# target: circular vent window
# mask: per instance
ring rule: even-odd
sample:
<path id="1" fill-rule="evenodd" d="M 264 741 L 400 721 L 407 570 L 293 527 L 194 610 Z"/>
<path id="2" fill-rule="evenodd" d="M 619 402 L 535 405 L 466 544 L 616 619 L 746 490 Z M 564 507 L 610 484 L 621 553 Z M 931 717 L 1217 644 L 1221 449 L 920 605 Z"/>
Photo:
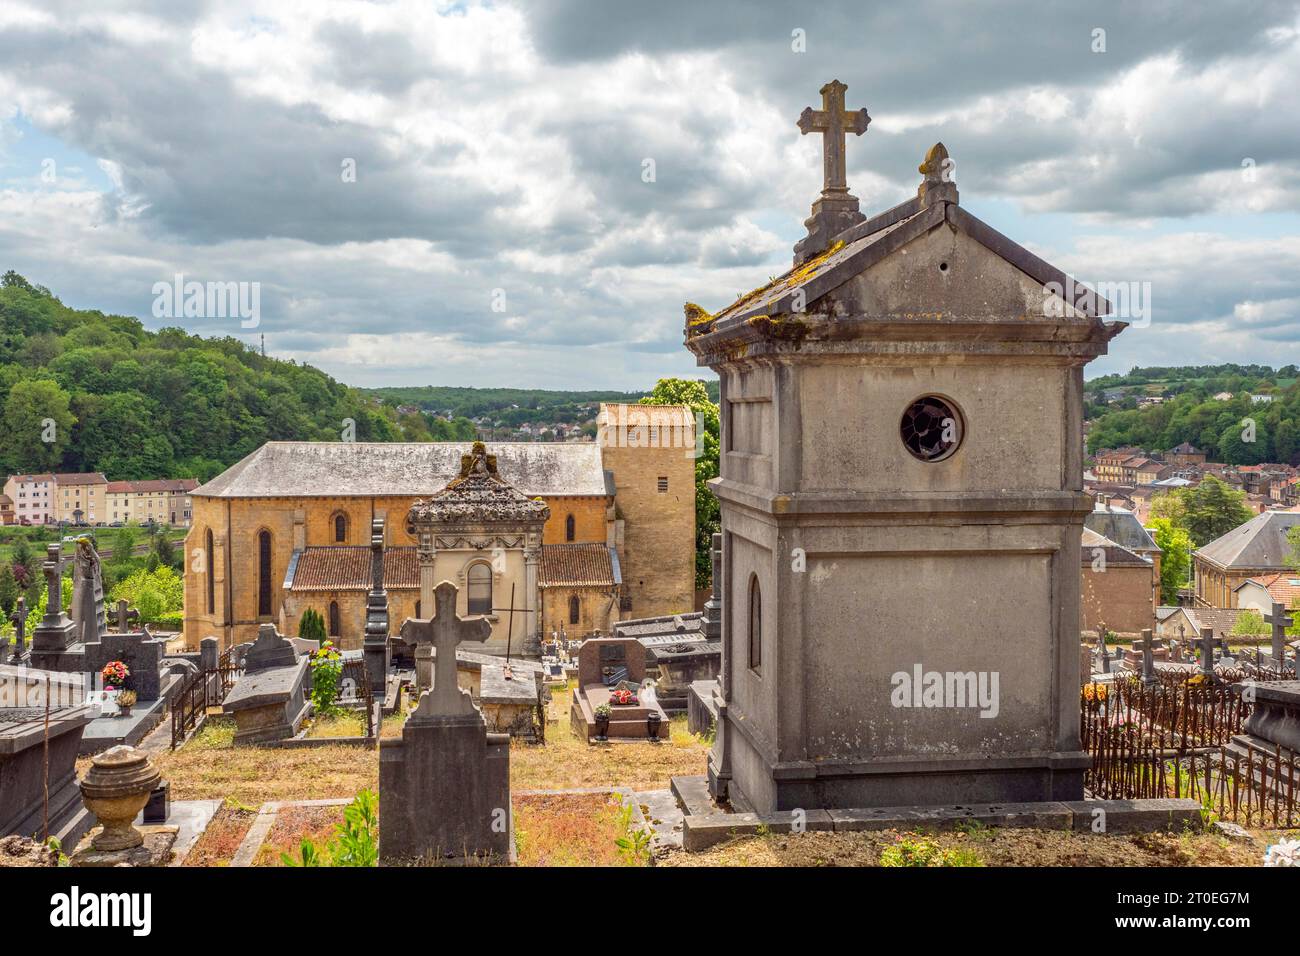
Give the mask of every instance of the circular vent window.
<path id="1" fill-rule="evenodd" d="M 934 396 L 926 396 L 912 403 L 905 411 L 900 426 L 901 438 L 911 454 L 922 461 L 933 462 L 942 460 L 952 455 L 958 449 L 963 437 L 963 426 L 960 414 L 953 405 L 941 398 Z"/>

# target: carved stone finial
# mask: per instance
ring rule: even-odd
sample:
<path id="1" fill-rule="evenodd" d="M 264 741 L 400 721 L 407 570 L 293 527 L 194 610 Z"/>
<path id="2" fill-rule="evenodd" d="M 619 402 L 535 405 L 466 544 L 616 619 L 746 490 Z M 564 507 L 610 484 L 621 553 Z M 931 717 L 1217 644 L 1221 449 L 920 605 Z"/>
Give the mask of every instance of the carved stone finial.
<path id="1" fill-rule="evenodd" d="M 924 159 L 918 168 L 924 179 L 918 190 L 918 195 L 926 206 L 941 201 L 958 203 L 958 193 L 953 177 L 955 164 L 943 142 L 937 142 L 928 150 Z"/>

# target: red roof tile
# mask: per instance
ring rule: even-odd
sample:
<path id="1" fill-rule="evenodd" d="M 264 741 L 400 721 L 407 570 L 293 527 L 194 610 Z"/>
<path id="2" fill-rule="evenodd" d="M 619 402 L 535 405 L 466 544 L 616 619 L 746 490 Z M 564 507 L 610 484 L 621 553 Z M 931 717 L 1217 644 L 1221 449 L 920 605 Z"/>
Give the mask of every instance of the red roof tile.
<path id="1" fill-rule="evenodd" d="M 327 591 L 368 590 L 371 583 L 370 548 L 365 546 L 329 546 L 325 547 L 310 547 L 299 553 L 290 591 Z M 384 561 L 385 587 L 389 590 L 410 590 L 419 588 L 419 567 L 416 549 L 412 547 L 385 548 Z"/>
<path id="2" fill-rule="evenodd" d="M 546 545 L 542 547 L 541 561 L 540 586 L 595 586 L 612 587 L 616 584 L 609 547 L 603 544 L 585 543 Z"/>

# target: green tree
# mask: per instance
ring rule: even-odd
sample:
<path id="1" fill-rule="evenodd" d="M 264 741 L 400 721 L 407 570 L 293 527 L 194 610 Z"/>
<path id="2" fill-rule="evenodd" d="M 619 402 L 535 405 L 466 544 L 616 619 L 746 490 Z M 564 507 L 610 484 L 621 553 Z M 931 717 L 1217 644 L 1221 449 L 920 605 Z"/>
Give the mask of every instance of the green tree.
<path id="1" fill-rule="evenodd" d="M 327 631 L 325 623 L 321 614 L 312 608 L 306 608 L 300 618 L 297 636 L 302 639 L 324 641 L 328 638 Z"/>
<path id="2" fill-rule="evenodd" d="M 711 574 L 710 546 L 713 534 L 720 530 L 720 512 L 717 498 L 706 483 L 719 475 L 720 423 L 719 406 L 710 400 L 704 381 L 675 378 L 665 378 L 658 381 L 650 394 L 639 400 L 642 405 L 686 405 L 696 417 L 697 427 L 703 423 L 703 435 L 697 435 L 698 454 L 695 465 L 696 559 L 696 588 L 703 588 L 709 585 Z"/>
<path id="3" fill-rule="evenodd" d="M 1153 518 L 1150 523 L 1155 542 L 1162 552 L 1160 580 L 1161 602 L 1167 605 L 1177 604 L 1177 591 L 1188 584 L 1190 565 L 1190 553 L 1193 547 L 1191 537 L 1185 529 L 1176 527 L 1170 518 Z"/>
<path id="4" fill-rule="evenodd" d="M 0 569 L 0 608 L 6 618 L 13 612 L 19 595 L 19 588 L 13 572 L 12 564 L 4 564 Z"/>
<path id="5" fill-rule="evenodd" d="M 1270 633 L 1270 629 L 1259 612 L 1253 609 L 1243 609 L 1238 615 L 1230 632 L 1235 635 L 1241 635 L 1256 636 Z"/>
<path id="6" fill-rule="evenodd" d="M 32 379 L 17 382 L 10 390 L 0 422 L 0 447 L 4 447 L 8 465 L 16 471 L 57 469 L 72 439 L 72 428 L 76 420 L 71 412 L 69 395 L 54 381 L 47 379 Z"/>
<path id="7" fill-rule="evenodd" d="M 1245 493 L 1236 491 L 1214 476 L 1206 476 L 1197 487 L 1181 490 L 1184 501 L 1184 514 L 1182 524 L 1198 548 L 1218 538 L 1254 517 L 1254 512 L 1247 506 Z"/>

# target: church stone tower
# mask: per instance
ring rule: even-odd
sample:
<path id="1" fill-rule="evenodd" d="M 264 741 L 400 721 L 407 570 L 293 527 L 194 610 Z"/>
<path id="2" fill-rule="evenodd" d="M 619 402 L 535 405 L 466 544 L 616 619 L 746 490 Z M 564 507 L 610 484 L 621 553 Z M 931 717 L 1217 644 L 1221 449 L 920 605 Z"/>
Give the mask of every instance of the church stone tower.
<path id="1" fill-rule="evenodd" d="M 1082 525 L 1093 503 L 1082 490 L 1082 370 L 1125 325 L 1101 320 L 1110 306 L 1089 295 L 1066 303 L 1058 293 L 1073 287 L 1065 275 L 961 209 L 946 149 L 938 143 L 926 157 L 918 196 L 873 217 L 854 221 L 842 180 L 843 134 L 866 129 L 865 111 L 838 117 L 821 114 L 843 108 L 843 86 L 834 82 L 825 110 L 801 120 L 800 129 L 825 133 L 827 188 L 838 203 L 815 207 L 791 271 L 713 315 L 687 305 L 686 346 L 721 378 L 722 474 L 715 481 L 723 526 L 723 656 L 717 739 L 708 764 L 713 793 L 753 810 L 1079 799 L 1086 760 L 1079 739 L 1079 568 Z"/>

